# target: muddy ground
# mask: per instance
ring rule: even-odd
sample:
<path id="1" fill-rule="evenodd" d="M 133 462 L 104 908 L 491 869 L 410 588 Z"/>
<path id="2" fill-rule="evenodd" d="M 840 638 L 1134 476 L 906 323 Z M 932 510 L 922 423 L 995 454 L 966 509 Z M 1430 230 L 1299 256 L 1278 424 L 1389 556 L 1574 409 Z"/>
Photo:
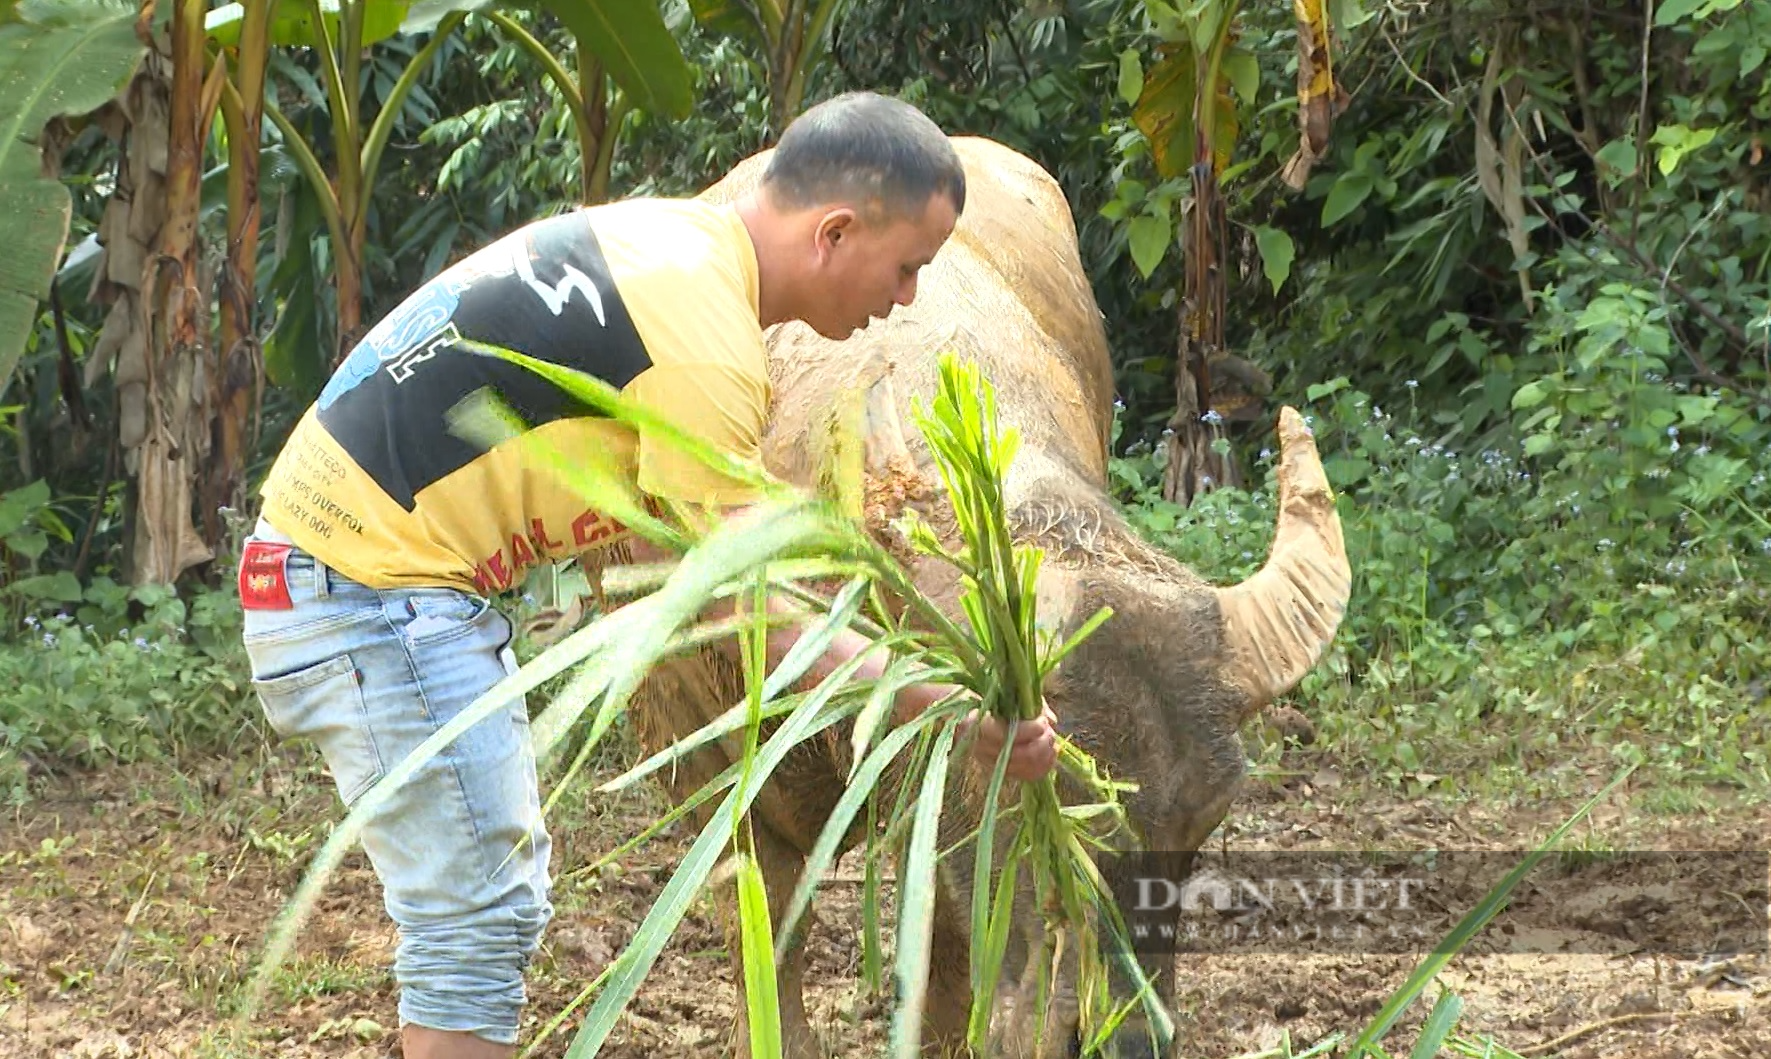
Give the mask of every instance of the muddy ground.
<path id="1" fill-rule="evenodd" d="M 274 916 L 337 813 L 323 780 L 300 748 L 262 748 L 233 760 L 44 777 L 32 800 L 0 817 L 0 1056 L 137 1057 L 192 1056 L 380 1057 L 398 1055 L 390 965 L 394 937 L 382 914 L 375 882 L 358 853 L 329 889 L 293 961 L 280 975 L 266 1010 L 240 1033 L 226 1022 Z M 1771 967 L 1763 956 L 1691 959 L 1630 955 L 1476 954 L 1456 957 L 1440 980 L 1466 1001 L 1459 1032 L 1479 1050 L 1486 1039 L 1527 1055 L 1680 1057 L 1771 1056 Z M 1549 832 L 1581 799 L 1514 805 L 1454 794 L 1444 781 L 1420 798 L 1370 788 L 1317 761 L 1254 778 L 1210 846 L 1217 858 L 1280 849 L 1516 850 Z M 1416 965 L 1415 955 L 1181 955 L 1181 1054 L 1216 1058 L 1307 1047 L 1332 1032 L 1356 1033 Z M 644 792 L 621 801 L 569 809 L 555 829 L 558 914 L 531 982 L 532 1033 L 564 1007 L 619 949 L 690 837 L 668 834 L 614 871 L 588 876 L 582 869 L 657 808 Z M 735 991 L 712 909 L 703 902 L 686 920 L 604 1055 L 724 1056 Z M 1598 810 L 1578 841 L 1591 849 L 1760 850 L 1767 848 L 1765 810 L 1722 791 L 1667 792 L 1622 790 Z M 879 1054 L 888 1025 L 885 1008 L 859 989 L 858 887 L 846 862 L 827 891 L 821 925 L 810 944 L 811 1016 L 836 1055 Z M 1623 935 L 1655 910 L 1635 905 L 1603 913 L 1595 929 Z M 1386 1043 L 1406 1055 L 1425 1010 L 1418 1005 Z M 536 1054 L 561 1056 L 569 1041 L 570 1023 Z M 1534 875 L 1521 895 L 1554 891 L 1555 879 Z M 1764 878 L 1740 899 L 1765 904 Z M 1588 794 L 1606 778 L 1595 768 Z M 1445 909 L 1447 925 L 1465 909 Z"/>

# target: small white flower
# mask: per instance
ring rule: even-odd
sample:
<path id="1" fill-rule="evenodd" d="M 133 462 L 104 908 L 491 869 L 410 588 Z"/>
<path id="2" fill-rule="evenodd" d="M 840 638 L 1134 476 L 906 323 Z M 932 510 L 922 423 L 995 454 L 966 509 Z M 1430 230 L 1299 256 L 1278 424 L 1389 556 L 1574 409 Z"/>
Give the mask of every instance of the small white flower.
<path id="1" fill-rule="evenodd" d="M 1408 389 L 1413 390 L 1418 388 L 1418 381 L 1414 379 L 1410 379 L 1405 382 L 1405 385 Z"/>
<path id="2" fill-rule="evenodd" d="M 1201 417 L 1204 422 L 1210 425 L 1217 425 L 1223 423 L 1223 418 L 1221 414 L 1214 409 L 1210 409 Z"/>

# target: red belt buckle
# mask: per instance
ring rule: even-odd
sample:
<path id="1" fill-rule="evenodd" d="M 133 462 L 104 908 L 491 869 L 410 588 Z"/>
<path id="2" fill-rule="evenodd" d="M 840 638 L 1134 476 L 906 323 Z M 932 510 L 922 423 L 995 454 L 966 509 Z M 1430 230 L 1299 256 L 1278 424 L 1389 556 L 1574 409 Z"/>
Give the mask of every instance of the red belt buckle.
<path id="1" fill-rule="evenodd" d="M 288 585 L 285 566 L 293 546 L 262 541 L 250 541 L 246 545 L 239 570 L 238 584 L 243 610 L 290 610 L 294 608 Z"/>

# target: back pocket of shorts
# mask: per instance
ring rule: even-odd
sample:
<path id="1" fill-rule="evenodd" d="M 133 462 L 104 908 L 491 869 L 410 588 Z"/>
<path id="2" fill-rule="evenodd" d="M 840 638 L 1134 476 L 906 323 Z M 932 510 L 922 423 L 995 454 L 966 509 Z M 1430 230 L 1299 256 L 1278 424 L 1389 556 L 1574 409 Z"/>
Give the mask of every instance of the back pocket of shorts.
<path id="1" fill-rule="evenodd" d="M 277 677 L 252 680 L 271 727 L 285 738 L 305 738 L 316 744 L 332 773 L 342 800 L 349 807 L 383 775 L 384 768 L 375 746 L 355 665 L 346 654 Z"/>

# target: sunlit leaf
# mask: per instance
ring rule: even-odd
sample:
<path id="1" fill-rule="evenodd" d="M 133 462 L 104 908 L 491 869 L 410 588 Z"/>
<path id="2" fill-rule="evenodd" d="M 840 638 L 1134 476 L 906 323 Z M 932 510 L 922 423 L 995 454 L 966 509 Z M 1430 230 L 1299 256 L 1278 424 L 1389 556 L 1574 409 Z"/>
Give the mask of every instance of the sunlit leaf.
<path id="1" fill-rule="evenodd" d="M 780 1056 L 782 1052 L 782 1029 L 777 994 L 776 969 L 768 902 L 762 870 L 753 855 L 747 850 L 738 855 L 737 881 L 743 974 L 749 1036 L 749 1054 L 757 1059 Z"/>
<path id="2" fill-rule="evenodd" d="M 893 1019 L 892 1050 L 897 1059 L 917 1059 L 921 1053 L 921 1023 L 929 969 L 935 890 L 936 839 L 945 788 L 947 758 L 953 743 L 955 728 L 948 724 L 937 736 L 917 800 L 910 844 L 905 854 L 900 890 L 899 926 L 896 965 L 898 1009 Z"/>
<path id="3" fill-rule="evenodd" d="M 1144 215 L 1133 219 L 1128 228 L 1128 245 L 1133 261 L 1143 276 L 1147 279 L 1161 262 L 1172 240 L 1172 226 L 1165 218 L 1148 215 Z"/>
<path id="4" fill-rule="evenodd" d="M 1282 230 L 1263 225 L 1255 228 L 1255 234 L 1257 249 L 1262 259 L 1264 273 L 1276 294 L 1290 274 L 1295 255 L 1295 245 L 1289 234 Z"/>
<path id="5" fill-rule="evenodd" d="M 341 7 L 353 4 L 362 8 L 362 43 L 367 47 L 400 33 L 407 16 L 408 3 L 403 0 L 342 0 L 320 0 L 319 6 L 327 33 L 335 45 L 340 38 L 339 22 Z M 313 48 L 322 46 L 324 39 L 317 30 L 309 4 L 300 0 L 281 0 L 273 8 L 269 42 L 276 46 Z M 210 40 L 231 48 L 239 43 L 245 8 L 241 3 L 229 3 L 208 11 L 205 20 L 205 28 Z"/>
<path id="6" fill-rule="evenodd" d="M 1244 105 L 1254 105 L 1258 100 L 1260 83 L 1260 70 L 1257 55 L 1246 49 L 1238 47 L 1228 50 L 1222 61 L 1222 69 L 1233 89 Z"/>
<path id="7" fill-rule="evenodd" d="M 1143 91 L 1144 85 L 1144 76 L 1140 59 L 1135 49 L 1128 48 L 1120 54 L 1117 88 L 1120 98 L 1129 105 L 1135 105 Z"/>

